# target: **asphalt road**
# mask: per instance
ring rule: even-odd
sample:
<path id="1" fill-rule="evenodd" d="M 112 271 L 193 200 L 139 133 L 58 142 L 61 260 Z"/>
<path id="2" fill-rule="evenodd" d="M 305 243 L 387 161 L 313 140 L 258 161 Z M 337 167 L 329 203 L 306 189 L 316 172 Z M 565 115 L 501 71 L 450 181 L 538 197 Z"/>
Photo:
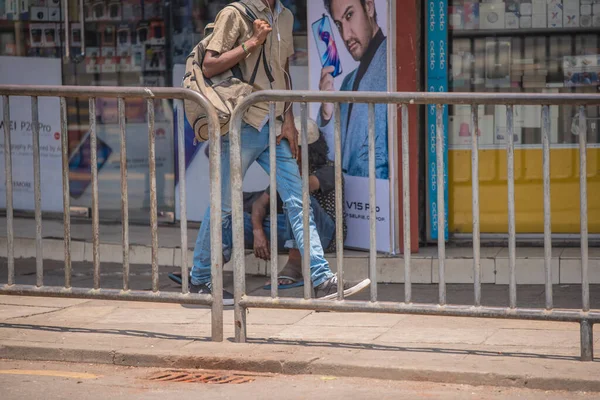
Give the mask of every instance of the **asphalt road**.
<path id="1" fill-rule="evenodd" d="M 598 399 L 598 393 L 544 391 L 498 387 L 439 384 L 423 382 L 406 382 L 350 378 L 337 378 L 325 376 L 296 376 L 266 375 L 250 376 L 251 382 L 238 384 L 230 383 L 221 384 L 157 382 L 149 378 L 168 374 L 169 370 L 68 363 L 32 362 L 0 360 L 0 396 L 3 400 L 42 399 L 114 400 L 159 399 L 195 400 L 204 398 L 215 399 L 359 399 L 503 399 Z M 232 372 L 205 371 L 205 376 L 231 376 Z"/>

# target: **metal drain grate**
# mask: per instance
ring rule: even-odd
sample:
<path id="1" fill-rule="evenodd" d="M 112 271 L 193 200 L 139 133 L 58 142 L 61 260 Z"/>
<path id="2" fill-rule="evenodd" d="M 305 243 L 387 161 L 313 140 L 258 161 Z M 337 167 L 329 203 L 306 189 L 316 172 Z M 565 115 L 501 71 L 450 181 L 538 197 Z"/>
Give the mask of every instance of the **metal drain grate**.
<path id="1" fill-rule="evenodd" d="M 178 370 L 165 370 L 150 375 L 148 379 L 152 381 L 165 382 L 188 383 L 226 384 L 239 384 L 253 382 L 257 377 L 233 372 L 184 371 Z"/>

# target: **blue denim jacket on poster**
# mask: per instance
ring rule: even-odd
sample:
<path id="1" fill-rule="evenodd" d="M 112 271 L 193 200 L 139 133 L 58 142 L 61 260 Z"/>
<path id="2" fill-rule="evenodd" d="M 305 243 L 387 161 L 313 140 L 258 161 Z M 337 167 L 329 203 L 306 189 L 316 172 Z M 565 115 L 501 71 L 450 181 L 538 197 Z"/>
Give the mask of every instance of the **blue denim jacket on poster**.
<path id="1" fill-rule="evenodd" d="M 340 106 L 342 119 L 341 123 L 342 141 L 342 168 L 345 173 L 351 176 L 368 177 L 368 104 L 352 104 L 342 103 Z M 388 167 L 388 127 L 387 104 L 377 104 L 375 108 L 376 160 L 376 179 L 388 179 L 389 174 Z M 358 86 L 358 91 L 387 91 L 387 38 L 380 45 Z M 317 121 L 329 146 L 331 159 L 333 159 L 334 149 L 334 129 L 335 123 L 334 118 L 324 124 L 319 110 Z M 358 70 L 357 68 L 345 77 L 340 90 L 345 91 L 352 91 Z M 351 107 L 351 113 L 350 118 L 347 117 Z"/>

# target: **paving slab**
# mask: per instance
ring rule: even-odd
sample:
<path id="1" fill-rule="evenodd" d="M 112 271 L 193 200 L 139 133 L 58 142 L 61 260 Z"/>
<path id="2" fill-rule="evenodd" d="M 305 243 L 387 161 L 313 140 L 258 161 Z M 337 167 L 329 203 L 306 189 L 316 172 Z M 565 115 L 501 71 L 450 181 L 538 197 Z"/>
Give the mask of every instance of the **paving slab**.
<path id="1" fill-rule="evenodd" d="M 118 308 L 98 319 L 93 322 L 116 326 L 119 326 L 124 323 L 137 323 L 141 324 L 150 323 L 157 325 L 166 324 L 181 324 L 190 323 L 207 319 L 203 317 L 210 316 L 210 310 L 206 309 L 195 309 L 187 308 L 171 309 L 153 308 L 151 303 L 147 308 L 141 309 L 137 312 L 133 312 L 128 308 Z"/>
<path id="2" fill-rule="evenodd" d="M 580 337 L 579 329 L 569 330 L 543 330 L 545 331 L 526 329 L 521 329 L 517 330 L 511 329 L 501 329 L 498 330 L 485 341 L 486 344 L 498 345 L 500 344 L 504 345 L 521 346 L 525 347 L 530 346 L 534 342 L 536 346 L 549 347 L 579 347 Z"/>
<path id="3" fill-rule="evenodd" d="M 6 305 L 0 304 L 0 316 L 1 320 L 8 320 L 16 318 L 23 318 L 46 313 L 60 310 L 60 308 L 40 307 L 29 306 L 25 307 L 17 305 Z"/>
<path id="4" fill-rule="evenodd" d="M 49 303 L 47 298 L 39 297 L 19 297 L 4 295 L 0 295 L 0 304 L 7 305 L 17 305 L 22 307 L 31 306 L 35 307 L 58 308 L 68 307 L 88 302 L 90 300 L 82 299 L 75 299 L 59 298 L 55 298 Z"/>
<path id="5" fill-rule="evenodd" d="M 482 344 L 497 332 L 495 329 L 490 329 L 484 328 L 476 329 L 439 328 L 440 327 L 430 328 L 422 327 L 416 328 L 406 325 L 402 326 L 396 326 L 377 338 L 377 342 L 386 343 L 422 343 L 445 344 Z"/>
<path id="6" fill-rule="evenodd" d="M 298 322 L 296 326 L 343 327 L 391 327 L 395 325 L 400 321 L 406 319 L 408 315 L 379 314 L 357 313 L 342 313 L 320 312 L 313 312 Z"/>
<path id="7" fill-rule="evenodd" d="M 346 342 L 363 343 L 372 341 L 389 330 L 387 327 L 343 327 L 321 326 L 316 327 L 312 326 L 292 326 L 278 333 L 274 337 L 279 339 L 311 341 L 330 342 Z"/>
<path id="8" fill-rule="evenodd" d="M 113 306 L 98 307 L 90 308 L 83 306 L 81 307 L 73 307 L 55 310 L 50 313 L 47 312 L 43 314 L 21 317 L 12 319 L 11 322 L 15 323 L 36 324 L 46 325 L 69 324 L 70 327 L 78 324 L 83 325 L 89 323 L 94 322 L 115 311 L 117 308 Z"/>

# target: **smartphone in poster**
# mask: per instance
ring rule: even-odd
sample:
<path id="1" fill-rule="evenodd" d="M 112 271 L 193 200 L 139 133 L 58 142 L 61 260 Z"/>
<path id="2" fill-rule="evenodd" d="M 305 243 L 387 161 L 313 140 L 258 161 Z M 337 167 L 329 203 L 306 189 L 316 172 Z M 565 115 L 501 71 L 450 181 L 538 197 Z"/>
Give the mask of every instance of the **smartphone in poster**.
<path id="1" fill-rule="evenodd" d="M 388 91 L 387 16 L 389 3 L 385 0 L 316 0 L 308 2 L 308 23 L 310 27 L 308 43 L 309 47 L 310 89 L 325 91 Z M 341 104 L 342 152 L 342 166 L 345 178 L 344 209 L 348 231 L 345 247 L 364 249 L 369 249 L 369 220 L 371 207 L 377 207 L 377 251 L 393 252 L 392 226 L 390 204 L 390 175 L 388 147 L 388 105 L 375 105 L 376 201 L 376 205 L 369 205 L 368 104 Z M 317 123 L 329 146 L 329 158 L 334 160 L 334 104 L 311 104 L 311 116 Z"/>

